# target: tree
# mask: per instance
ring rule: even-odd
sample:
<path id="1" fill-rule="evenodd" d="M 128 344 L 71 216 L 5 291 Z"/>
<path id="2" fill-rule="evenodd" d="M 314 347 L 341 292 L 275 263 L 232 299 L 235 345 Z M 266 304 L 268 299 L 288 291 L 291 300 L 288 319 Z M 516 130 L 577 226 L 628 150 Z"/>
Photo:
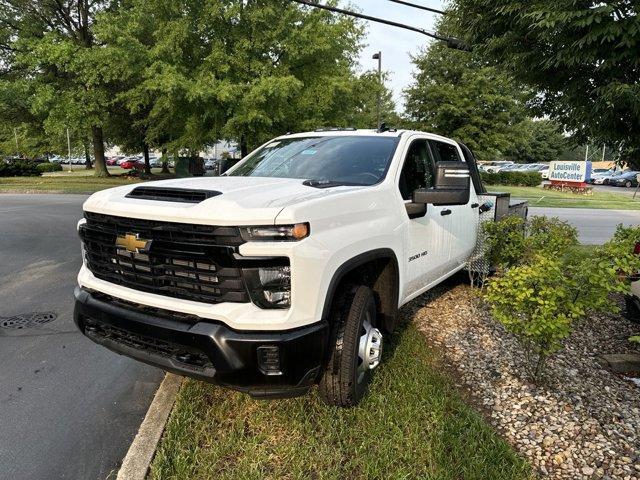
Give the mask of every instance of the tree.
<path id="1" fill-rule="evenodd" d="M 351 19 L 333 16 L 327 12 L 301 7 L 287 0 L 178 0 L 130 0 L 101 16 L 96 35 L 105 45 L 112 73 L 131 86 L 116 97 L 133 115 L 148 111 L 143 117 L 147 143 L 176 153 L 180 151 L 194 152 L 223 138 L 236 139 L 241 145 L 243 154 L 272 136 L 290 131 L 342 124 L 350 113 L 347 108 L 354 89 L 354 60 L 359 48 L 363 30 Z"/>
<path id="2" fill-rule="evenodd" d="M 95 43 L 93 32 L 96 13 L 109 7 L 109 2 L 96 0 L 65 0 L 53 1 L 8 0 L 0 4 L 0 59 L 8 78 L 25 80 L 29 85 L 29 113 L 41 119 L 46 133 L 59 136 L 68 128 L 89 131 L 92 140 L 97 176 L 109 175 L 104 160 L 104 143 L 103 126 L 106 120 L 106 112 L 112 95 L 104 79 L 104 66 L 100 50 Z"/>
<path id="3" fill-rule="evenodd" d="M 388 78 L 387 74 L 383 73 L 382 80 L 382 84 L 379 80 L 378 71 L 366 71 L 354 79 L 354 80 L 348 100 L 349 104 L 342 107 L 346 115 L 344 126 L 351 126 L 357 128 L 377 128 L 377 104 L 378 94 L 381 98 L 380 107 L 380 113 L 381 121 L 386 123 L 389 127 L 400 127 L 401 119 L 397 113 L 392 91 L 387 87 L 386 82 Z"/>
<path id="4" fill-rule="evenodd" d="M 405 108 L 410 122 L 418 128 L 458 139 L 466 144 L 480 160 L 493 160 L 499 158 L 509 149 L 518 129 L 513 128 L 524 118 L 527 92 L 517 85 L 509 76 L 497 69 L 488 65 L 476 55 L 451 49 L 440 43 L 435 43 L 412 59 L 416 69 L 414 81 L 405 91 Z"/>
<path id="5" fill-rule="evenodd" d="M 515 127 L 519 133 L 513 137 L 511 145 L 505 151 L 505 157 L 510 160 L 522 163 L 532 163 L 547 162 L 558 160 L 567 147 L 568 143 L 567 139 L 563 134 L 561 126 L 555 122 L 550 120 L 533 120 L 528 118 Z"/>
<path id="6" fill-rule="evenodd" d="M 454 7 L 457 22 L 467 41 L 481 55 L 539 93 L 535 98 L 534 104 L 540 116 L 545 114 L 559 121 L 582 143 L 590 140 L 600 144 L 614 145 L 626 153 L 622 157 L 640 168 L 640 57 L 638 53 L 640 42 L 640 10 L 637 0 L 622 0 L 614 2 L 560 0 L 538 0 L 529 2 L 520 0 L 455 0 Z"/>

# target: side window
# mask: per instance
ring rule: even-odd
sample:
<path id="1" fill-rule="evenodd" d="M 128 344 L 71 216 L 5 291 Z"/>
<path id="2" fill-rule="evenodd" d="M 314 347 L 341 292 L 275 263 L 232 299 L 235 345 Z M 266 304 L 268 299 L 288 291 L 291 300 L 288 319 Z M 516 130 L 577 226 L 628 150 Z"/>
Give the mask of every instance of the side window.
<path id="1" fill-rule="evenodd" d="M 429 144 L 432 150 L 436 162 L 445 161 L 462 161 L 458 153 L 457 149 L 454 145 L 434 140 L 429 140 Z"/>
<path id="2" fill-rule="evenodd" d="M 411 200 L 413 191 L 420 188 L 428 188 L 434 186 L 434 168 L 430 153 L 427 144 L 427 140 L 415 140 L 410 146 L 404 162 L 399 181 L 399 190 L 404 200 Z"/>

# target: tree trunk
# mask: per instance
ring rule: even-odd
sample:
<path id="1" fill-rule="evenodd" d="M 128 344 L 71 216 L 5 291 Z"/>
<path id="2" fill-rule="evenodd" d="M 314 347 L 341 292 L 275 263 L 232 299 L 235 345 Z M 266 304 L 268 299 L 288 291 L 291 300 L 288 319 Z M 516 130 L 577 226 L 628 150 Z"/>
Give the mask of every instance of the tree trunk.
<path id="1" fill-rule="evenodd" d="M 248 147 L 245 136 L 246 135 L 242 134 L 240 140 L 241 159 L 246 157 L 248 153 Z"/>
<path id="2" fill-rule="evenodd" d="M 85 140 L 83 143 L 85 158 L 85 169 L 88 170 L 92 169 L 92 165 L 90 157 L 88 144 Z"/>
<path id="3" fill-rule="evenodd" d="M 95 165 L 95 176 L 100 177 L 106 177 L 110 176 L 106 166 L 104 154 L 104 148 L 103 131 L 101 127 L 97 126 L 93 126 L 91 130 L 92 130 L 92 140 L 94 153 Z"/>
<path id="4" fill-rule="evenodd" d="M 151 171 L 149 153 L 149 147 L 147 143 L 143 141 L 142 147 L 143 146 L 144 163 L 145 165 L 144 170 L 146 175 L 151 175 Z"/>
<path id="5" fill-rule="evenodd" d="M 168 166 L 168 160 L 166 156 L 167 151 L 166 147 L 161 150 L 162 154 L 162 169 L 161 173 L 165 174 L 169 174 L 170 172 Z"/>

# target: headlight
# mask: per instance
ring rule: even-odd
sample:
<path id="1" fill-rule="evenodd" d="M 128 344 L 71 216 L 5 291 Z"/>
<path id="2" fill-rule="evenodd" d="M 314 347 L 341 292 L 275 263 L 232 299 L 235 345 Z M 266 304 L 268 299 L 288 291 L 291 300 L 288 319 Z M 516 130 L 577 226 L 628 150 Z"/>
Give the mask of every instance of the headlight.
<path id="1" fill-rule="evenodd" d="M 242 238 L 246 241 L 297 241 L 306 238 L 310 233 L 310 228 L 308 223 L 300 223 L 292 225 L 258 226 L 246 227 L 241 228 L 241 232 Z"/>
<path id="2" fill-rule="evenodd" d="M 252 301 L 258 306 L 262 308 L 289 308 L 291 303 L 291 270 L 290 266 L 246 268 L 243 271 Z"/>

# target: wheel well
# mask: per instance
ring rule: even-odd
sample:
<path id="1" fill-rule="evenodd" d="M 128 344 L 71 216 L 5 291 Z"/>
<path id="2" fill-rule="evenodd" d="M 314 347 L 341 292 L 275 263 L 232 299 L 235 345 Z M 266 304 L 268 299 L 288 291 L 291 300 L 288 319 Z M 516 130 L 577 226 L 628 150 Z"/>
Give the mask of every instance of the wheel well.
<path id="1" fill-rule="evenodd" d="M 395 326 L 398 308 L 399 282 L 399 274 L 397 261 L 394 252 L 368 252 L 359 256 L 344 264 L 336 273 L 331 283 L 325 303 L 323 318 L 330 320 L 329 315 L 331 304 L 336 293 L 342 291 L 341 287 L 347 284 L 365 285 L 372 289 L 376 302 L 379 324 L 378 326 L 388 333 L 392 332 Z"/>

